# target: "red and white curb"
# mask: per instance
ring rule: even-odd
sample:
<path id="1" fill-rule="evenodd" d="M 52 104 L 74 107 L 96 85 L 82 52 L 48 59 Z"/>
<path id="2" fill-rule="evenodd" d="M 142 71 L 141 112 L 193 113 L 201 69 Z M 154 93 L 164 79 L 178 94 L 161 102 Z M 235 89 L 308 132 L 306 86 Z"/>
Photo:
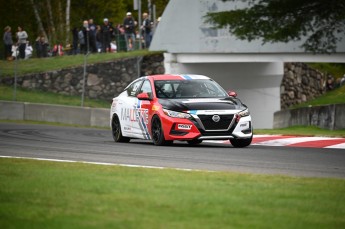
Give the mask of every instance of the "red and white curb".
<path id="1" fill-rule="evenodd" d="M 345 149 L 345 138 L 341 138 L 319 137 L 306 137 L 296 136 L 274 135 L 254 135 L 251 145 L 270 146 L 281 146 L 298 147 L 321 148 L 330 148 Z M 209 141 L 207 142 L 220 143 L 229 143 L 229 141 Z"/>
<path id="2" fill-rule="evenodd" d="M 284 146 L 299 147 L 322 148 L 334 148 L 345 149 L 345 138 L 341 138 L 319 137 L 305 137 L 293 136 L 271 135 L 254 135 L 253 142 L 252 140 L 252 145 L 276 146 Z"/>

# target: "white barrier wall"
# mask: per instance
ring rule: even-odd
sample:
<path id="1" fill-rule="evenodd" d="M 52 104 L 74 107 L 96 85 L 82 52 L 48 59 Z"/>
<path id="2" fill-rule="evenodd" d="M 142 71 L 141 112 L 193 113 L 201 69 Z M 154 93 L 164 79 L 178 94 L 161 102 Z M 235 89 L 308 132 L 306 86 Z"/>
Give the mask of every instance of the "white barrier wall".
<path id="1" fill-rule="evenodd" d="M 0 101 L 0 119 L 9 120 L 24 120 L 37 121 L 52 122 L 68 124 L 88 126 L 106 127 L 110 127 L 110 109 L 100 108 L 77 107 L 73 106 L 52 105 L 48 104 L 39 104 L 18 102 Z"/>

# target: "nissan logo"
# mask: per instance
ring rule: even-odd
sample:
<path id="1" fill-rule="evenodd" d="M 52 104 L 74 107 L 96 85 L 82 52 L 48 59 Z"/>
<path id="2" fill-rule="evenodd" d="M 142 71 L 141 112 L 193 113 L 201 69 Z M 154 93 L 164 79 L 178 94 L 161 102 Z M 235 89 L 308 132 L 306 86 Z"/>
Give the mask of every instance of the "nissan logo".
<path id="1" fill-rule="evenodd" d="M 215 122 L 219 122 L 220 120 L 220 116 L 218 115 L 213 115 L 212 120 Z"/>

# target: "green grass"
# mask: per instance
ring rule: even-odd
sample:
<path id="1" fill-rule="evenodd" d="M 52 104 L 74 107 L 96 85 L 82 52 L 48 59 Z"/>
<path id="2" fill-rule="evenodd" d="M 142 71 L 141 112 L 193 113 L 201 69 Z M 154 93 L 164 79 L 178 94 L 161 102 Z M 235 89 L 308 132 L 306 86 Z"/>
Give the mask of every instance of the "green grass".
<path id="1" fill-rule="evenodd" d="M 191 172 L 163 169 L 163 170 L 94 165 L 78 163 L 56 163 L 52 162 L 17 159 L 1 159 L 0 160 L 0 228 L 151 228 L 291 228 L 345 228 L 345 180 L 320 178 L 311 178 L 214 172 Z"/>
<path id="2" fill-rule="evenodd" d="M 63 95 L 55 93 L 49 92 L 45 92 L 36 90 L 32 90 L 17 88 L 16 101 L 21 102 L 43 103 L 48 104 L 55 104 L 73 106 L 81 106 L 81 96 L 73 96 Z M 108 101 L 92 99 L 85 98 L 84 103 L 84 107 L 105 108 L 110 108 L 110 102 Z M 13 87 L 5 86 L 0 84 L 0 100 L 13 101 Z"/>
<path id="3" fill-rule="evenodd" d="M 39 72 L 43 72 L 79 66 L 84 64 L 84 55 L 72 55 L 70 56 L 66 56 L 46 58 L 34 58 L 26 60 L 12 61 L 11 62 L 2 60 L 0 63 L 0 76 L 14 76 L 14 70 L 17 63 L 17 74 L 20 75 L 30 73 Z M 89 63 L 97 63 L 112 60 L 131 57 L 141 56 L 155 53 L 159 52 L 150 52 L 146 50 L 139 50 L 131 52 L 108 53 L 96 54 L 89 54 L 87 61 Z"/>
<path id="4" fill-rule="evenodd" d="M 275 134 L 282 135 L 305 136 L 317 136 L 338 137 L 345 137 L 345 129 L 339 130 L 332 130 L 322 129 L 318 127 L 314 126 L 291 126 L 293 127 L 274 129 L 254 129 L 254 134 L 264 134 L 277 135 Z"/>
<path id="5" fill-rule="evenodd" d="M 344 75 L 345 71 L 345 64 L 343 63 L 308 63 L 309 66 L 320 71 L 324 73 L 333 75 L 336 78 L 340 78 Z"/>
<path id="6" fill-rule="evenodd" d="M 343 85 L 343 86 L 331 91 L 312 100 L 308 101 L 307 102 L 295 105 L 290 108 L 291 109 L 302 107 L 315 106 L 333 104 L 344 104 L 345 102 L 345 85 Z"/>

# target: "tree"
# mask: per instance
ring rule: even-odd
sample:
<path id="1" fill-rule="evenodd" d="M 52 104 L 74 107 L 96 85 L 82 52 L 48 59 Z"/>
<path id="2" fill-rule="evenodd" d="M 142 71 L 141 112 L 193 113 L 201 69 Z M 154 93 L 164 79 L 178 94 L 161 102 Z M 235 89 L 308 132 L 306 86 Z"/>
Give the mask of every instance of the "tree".
<path id="1" fill-rule="evenodd" d="M 247 3 L 247 7 L 228 11 L 218 12 L 210 12 L 205 16 L 206 22 L 213 24 L 217 28 L 223 28 L 228 26 L 230 32 L 240 39 L 249 41 L 262 38 L 263 43 L 270 42 L 285 42 L 306 39 L 302 46 L 307 52 L 320 53 L 332 53 L 336 52 L 337 42 L 341 41 L 345 33 L 345 0 L 241 0 Z M 234 0 L 222 0 L 223 2 L 228 1 L 236 1 Z"/>
<path id="2" fill-rule="evenodd" d="M 51 3 L 51 0 L 46 0 L 47 2 L 48 19 L 50 30 L 48 32 L 48 41 L 52 42 L 52 44 L 55 44 L 56 40 L 56 30 L 53 15 Z"/>
<path id="3" fill-rule="evenodd" d="M 47 35 L 43 26 L 43 24 L 40 16 L 39 13 L 37 5 L 34 2 L 34 0 L 30 0 L 30 2 L 32 6 L 35 16 L 38 26 L 39 29 L 41 33 L 42 33 L 45 38 L 47 38 Z"/>
<path id="4" fill-rule="evenodd" d="M 70 12 L 71 0 L 67 0 L 66 3 L 66 38 L 65 43 L 67 44 L 69 43 L 70 23 Z"/>

